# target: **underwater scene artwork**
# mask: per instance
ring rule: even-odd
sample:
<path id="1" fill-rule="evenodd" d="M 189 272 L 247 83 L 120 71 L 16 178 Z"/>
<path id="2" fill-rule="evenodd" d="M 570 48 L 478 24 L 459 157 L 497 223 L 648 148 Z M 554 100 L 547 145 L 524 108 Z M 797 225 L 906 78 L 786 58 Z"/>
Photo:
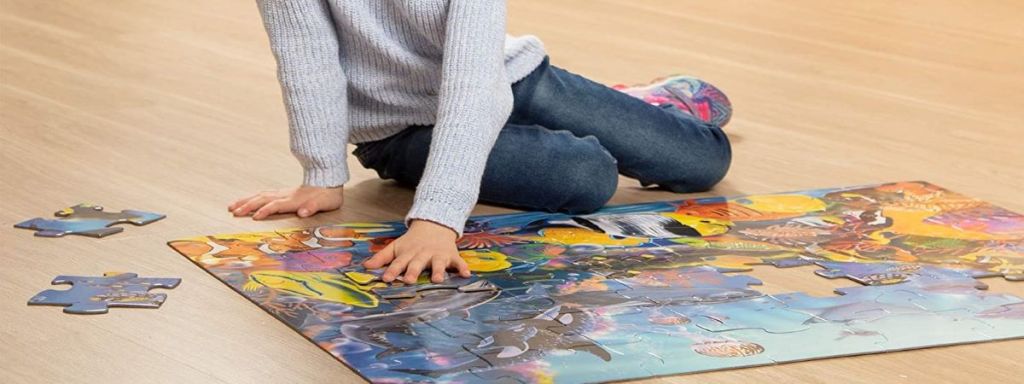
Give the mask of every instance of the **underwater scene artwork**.
<path id="1" fill-rule="evenodd" d="M 380 271 L 361 268 L 361 262 L 406 231 L 401 222 L 328 225 L 314 228 L 200 237 L 169 242 L 171 247 L 374 383 L 438 382 L 459 383 L 491 382 L 560 383 L 598 382 L 764 365 L 776 363 L 1024 337 L 1024 298 L 987 291 L 982 276 L 1024 281 L 1024 216 L 925 182 L 900 182 L 879 185 L 724 198 L 717 197 L 610 207 L 589 215 L 522 213 L 471 218 L 457 246 L 475 275 L 432 285 L 425 277 L 416 285 L 380 282 Z M 851 279 L 860 285 L 838 289 L 834 296 L 818 297 L 799 292 L 770 295 L 758 291 L 760 281 L 743 273 L 759 263 L 781 267 L 814 265 L 820 268 L 806 279 Z"/>

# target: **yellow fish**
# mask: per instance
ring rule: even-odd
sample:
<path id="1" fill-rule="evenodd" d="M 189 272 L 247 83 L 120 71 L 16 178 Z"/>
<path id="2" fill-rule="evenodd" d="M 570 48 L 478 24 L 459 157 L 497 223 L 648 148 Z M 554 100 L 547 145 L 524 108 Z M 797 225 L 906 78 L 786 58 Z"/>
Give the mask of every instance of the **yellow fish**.
<path id="1" fill-rule="evenodd" d="M 365 285 L 379 278 L 376 275 L 354 271 L 350 271 L 345 273 L 344 275 L 351 280 L 360 285 Z"/>
<path id="2" fill-rule="evenodd" d="M 737 204 L 765 213 L 804 213 L 824 211 L 827 207 L 825 202 L 819 199 L 810 196 L 802 195 L 753 195 L 730 201 Z"/>
<path id="3" fill-rule="evenodd" d="M 880 232 L 889 232 L 904 235 L 911 235 L 963 240 L 1013 240 L 1015 236 L 967 230 L 955 227 L 929 223 L 924 221 L 935 214 L 935 212 L 894 208 L 885 208 L 882 213 L 893 221 L 892 225 Z"/>
<path id="4" fill-rule="evenodd" d="M 733 224 L 731 221 L 727 220 L 700 217 L 696 216 L 674 213 L 661 213 L 661 215 L 675 220 L 682 224 L 694 229 L 703 237 L 713 236 L 723 234 L 729 231 Z"/>
<path id="5" fill-rule="evenodd" d="M 249 274 L 249 282 L 243 286 L 243 290 L 251 292 L 265 287 L 295 295 L 314 299 L 345 304 L 358 307 L 371 308 L 378 306 L 379 302 L 376 296 L 363 290 L 359 287 L 340 275 L 321 272 L 256 271 Z"/>
<path id="6" fill-rule="evenodd" d="M 507 260 L 507 256 L 499 252 L 487 250 L 466 250 L 460 252 L 460 256 L 466 261 L 470 270 L 474 272 L 492 272 L 506 269 L 511 267 L 511 263 Z"/>
<path id="7" fill-rule="evenodd" d="M 645 243 L 651 240 L 646 238 L 632 237 L 621 239 L 616 239 L 607 234 L 580 228 L 570 228 L 555 227 L 551 228 L 546 228 L 540 231 L 540 237 L 531 238 L 531 240 L 546 243 L 564 244 L 568 245 L 585 244 L 591 244 L 613 246 L 637 246 Z"/>

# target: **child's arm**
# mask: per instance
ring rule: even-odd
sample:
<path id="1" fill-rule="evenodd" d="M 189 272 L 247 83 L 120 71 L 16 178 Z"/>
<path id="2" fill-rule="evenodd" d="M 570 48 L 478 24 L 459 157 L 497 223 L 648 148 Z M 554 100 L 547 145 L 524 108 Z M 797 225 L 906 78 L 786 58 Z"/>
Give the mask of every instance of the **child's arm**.
<path id="1" fill-rule="evenodd" d="M 478 198 L 481 179 L 487 159 L 499 132 L 506 122 L 513 105 L 511 86 L 506 74 L 504 56 L 506 4 L 504 0 L 451 0 L 449 4 L 442 65 L 442 79 L 437 121 L 433 130 L 431 147 L 423 176 L 417 188 L 413 206 L 407 216 L 410 227 L 409 231 L 365 263 L 367 267 L 376 268 L 391 263 L 382 277 L 386 282 L 396 278 L 404 271 L 404 280 L 412 283 L 424 268 L 432 268 L 432 280 L 439 282 L 444 279 L 444 267 L 457 268 L 463 276 L 468 276 L 468 271 L 454 244 Z"/>
<path id="2" fill-rule="evenodd" d="M 253 214 L 253 219 L 261 219 L 276 213 L 297 212 L 304 218 L 317 212 L 340 208 L 343 202 L 341 186 L 349 180 L 345 150 L 349 134 L 347 117 L 346 80 L 340 61 L 337 36 L 328 5 L 319 1 L 257 0 L 258 5 L 278 67 L 278 74 L 289 122 L 291 151 L 304 167 L 303 186 L 293 189 L 260 193 L 237 201 L 227 207 L 237 216 Z"/>

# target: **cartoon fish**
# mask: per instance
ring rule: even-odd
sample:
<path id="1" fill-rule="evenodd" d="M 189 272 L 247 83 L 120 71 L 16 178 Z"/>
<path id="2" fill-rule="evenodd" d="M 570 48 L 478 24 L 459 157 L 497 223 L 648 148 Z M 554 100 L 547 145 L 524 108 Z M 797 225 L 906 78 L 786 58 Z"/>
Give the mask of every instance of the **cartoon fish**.
<path id="1" fill-rule="evenodd" d="M 340 303 L 358 307 L 369 308 L 376 307 L 379 303 L 376 296 L 361 289 L 341 275 L 321 272 L 256 271 L 249 274 L 249 281 L 241 289 L 251 292 L 264 287 L 295 295 L 318 300 Z"/>
<path id="2" fill-rule="evenodd" d="M 912 315 L 920 314 L 925 311 L 921 308 L 909 305 L 885 304 L 874 302 L 852 302 L 820 308 L 799 308 L 800 311 L 808 313 L 813 316 L 804 322 L 804 324 L 826 323 L 830 322 L 837 323 L 868 322 L 877 320 L 883 317 L 891 316 Z"/>
<path id="3" fill-rule="evenodd" d="M 351 263 L 352 255 L 350 252 L 332 250 L 328 249 L 316 249 L 312 250 L 295 252 L 287 252 L 276 255 L 271 255 L 271 257 L 280 261 L 285 265 L 283 269 L 291 271 L 314 272 L 333 269 L 347 266 Z"/>
<path id="4" fill-rule="evenodd" d="M 994 240 L 1014 240 L 1013 234 L 1004 234 L 970 231 L 950 226 L 929 223 L 924 221 L 932 216 L 935 212 L 924 210 L 912 210 L 897 208 L 888 208 L 884 210 L 884 215 L 893 221 L 892 226 L 884 230 L 888 232 L 903 235 L 961 240 L 989 241 Z"/>
<path id="5" fill-rule="evenodd" d="M 515 236 L 492 232 L 475 232 L 471 233 L 466 233 L 458 241 L 457 246 L 461 249 L 479 249 L 500 247 L 510 245 L 527 243 L 528 241 Z"/>
<path id="6" fill-rule="evenodd" d="M 773 225 L 762 228 L 751 228 L 738 231 L 741 234 L 756 240 L 763 241 L 774 244 L 789 246 L 800 246 L 807 245 L 818 242 L 823 238 L 833 234 L 831 231 L 792 223 L 788 223 L 783 225 Z"/>
<path id="7" fill-rule="evenodd" d="M 485 250 L 466 250 L 459 253 L 462 258 L 466 262 L 469 269 L 474 272 L 491 272 L 503 270 L 511 267 L 511 262 L 508 261 L 508 257 L 504 253 L 483 249 Z"/>
<path id="8" fill-rule="evenodd" d="M 881 285 L 892 285 L 904 282 L 908 277 L 906 274 L 898 272 L 886 272 L 882 273 L 876 273 L 865 275 L 860 279 L 864 284 L 872 286 Z"/>
<path id="9" fill-rule="evenodd" d="M 563 224 L 592 230 L 619 238 L 667 238 L 712 236 L 726 233 L 732 225 L 731 221 L 700 217 L 674 213 L 639 213 L 634 214 L 594 215 L 572 217 L 570 221 L 552 222 L 552 224 Z"/>
<path id="10" fill-rule="evenodd" d="M 589 245 L 612 246 L 624 247 L 637 246 L 649 242 L 649 239 L 643 238 L 617 238 L 600 232 L 596 232 L 590 229 L 578 228 L 553 227 L 540 230 L 538 237 L 529 238 L 532 240 L 543 243 L 556 244 L 561 244 L 573 246 Z"/>
<path id="11" fill-rule="evenodd" d="M 840 332 L 840 336 L 834 340 L 842 340 L 852 336 L 871 337 L 879 336 L 887 340 L 884 335 L 880 333 L 875 331 L 867 330 L 852 328 L 847 328 L 849 329 L 844 329 Z"/>
<path id="12" fill-rule="evenodd" d="M 389 334 L 410 334 L 416 324 L 441 320 L 451 316 L 466 316 L 469 309 L 493 300 L 501 294 L 501 290 L 462 292 L 457 289 L 433 289 L 420 292 L 416 297 L 392 301 L 395 311 L 375 314 L 343 320 L 332 328 L 339 330 L 344 337 L 375 345 L 385 349 L 377 357 L 379 358 L 407 351 L 389 340 Z"/>
<path id="13" fill-rule="evenodd" d="M 547 351 L 558 349 L 574 350 L 589 353 L 605 361 L 611 361 L 611 355 L 599 345 L 581 335 L 593 326 L 594 320 L 590 313 L 566 310 L 562 306 L 557 305 L 530 319 L 520 321 L 510 322 L 510 327 L 498 331 L 482 340 L 472 351 L 495 366 L 502 366 L 529 361 L 539 358 Z"/>
<path id="14" fill-rule="evenodd" d="M 764 347 L 756 343 L 736 340 L 710 340 L 694 344 L 690 347 L 693 351 L 703 355 L 714 357 L 744 357 L 756 355 L 765 352 Z"/>
<path id="15" fill-rule="evenodd" d="M 802 195 L 754 195 L 727 201 L 719 198 L 711 199 L 697 199 L 684 201 L 676 208 L 676 213 L 701 217 L 740 222 L 753 221 L 769 221 L 797 217 L 812 212 L 819 212 L 825 210 L 827 206 L 824 201 L 810 196 Z"/>
<path id="16" fill-rule="evenodd" d="M 824 211 L 827 207 L 826 203 L 820 199 L 811 196 L 799 194 L 794 194 L 790 195 L 753 195 L 733 200 L 733 202 L 755 210 L 760 212 L 781 213 L 807 213 Z"/>

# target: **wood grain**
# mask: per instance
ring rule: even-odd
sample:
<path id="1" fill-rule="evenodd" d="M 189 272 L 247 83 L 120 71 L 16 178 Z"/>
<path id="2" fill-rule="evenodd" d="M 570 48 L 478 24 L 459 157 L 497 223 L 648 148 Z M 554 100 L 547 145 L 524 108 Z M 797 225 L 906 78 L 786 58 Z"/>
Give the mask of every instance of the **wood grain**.
<path id="1" fill-rule="evenodd" d="M 0 0 L 0 261 L 0 380 L 7 382 L 351 382 L 359 378 L 327 354 L 166 247 L 167 240 L 204 234 L 263 230 L 347 221 L 398 219 L 406 212 L 412 195 L 352 163 L 354 180 L 347 188 L 346 209 L 304 220 L 286 216 L 263 222 L 232 218 L 224 209 L 230 200 L 264 189 L 298 184 L 301 170 L 288 152 L 285 116 L 266 39 L 252 1 L 76 1 Z M 819 1 L 512 0 L 510 31 L 541 36 L 555 64 L 607 83 L 640 83 L 666 74 L 685 73 L 705 78 L 728 92 L 737 110 L 729 129 L 736 157 L 729 177 L 710 194 L 746 194 L 915 179 L 926 180 L 1019 211 L 1024 211 L 1024 23 L 1024 2 L 967 0 L 823 2 Z M 942 382 L 1011 382 L 1019 378 L 1022 340 L 854 357 L 655 379 L 649 382 L 854 382 L 859 383 Z M 145 276 L 176 276 L 185 279 L 160 310 L 115 310 L 104 316 L 67 316 L 55 308 L 26 307 L 25 302 L 58 274 L 97 274 L 106 271 L 133 271 Z M 168 213 L 169 219 L 104 239 L 40 239 L 10 225 L 82 201 Z M 774 292 L 806 289 L 822 294 L 845 282 L 815 278 L 805 269 L 785 270 L 763 267 L 754 272 Z M 676 199 L 682 196 L 640 189 L 634 181 L 624 180 L 613 203 Z M 1024 285 L 989 279 L 993 290 L 1024 295 Z M 506 212 L 496 207 L 479 206 L 476 213 Z"/>

